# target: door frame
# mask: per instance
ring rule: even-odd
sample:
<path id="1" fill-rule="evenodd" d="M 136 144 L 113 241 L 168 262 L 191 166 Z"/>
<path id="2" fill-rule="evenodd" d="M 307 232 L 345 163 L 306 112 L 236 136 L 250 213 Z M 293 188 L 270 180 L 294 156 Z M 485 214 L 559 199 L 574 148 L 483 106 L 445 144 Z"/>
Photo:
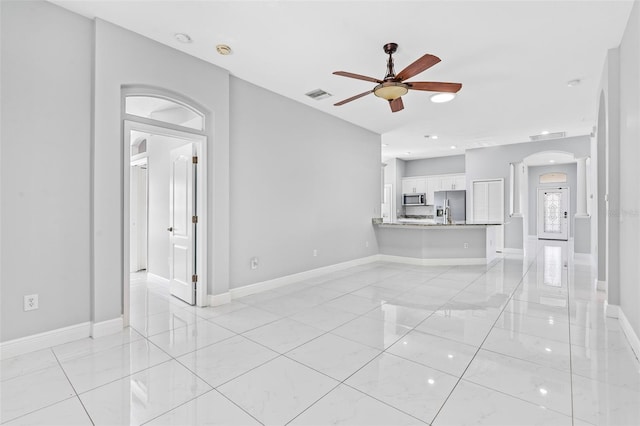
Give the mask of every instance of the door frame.
<path id="1" fill-rule="evenodd" d="M 536 195 L 536 238 L 539 239 L 557 241 L 570 241 L 571 223 L 571 200 L 570 187 L 561 187 L 551 186 L 549 187 L 538 187 Z M 543 219 L 541 216 L 541 208 L 540 202 L 541 196 L 541 192 L 550 191 L 556 191 L 558 190 L 565 191 L 566 199 L 565 198 L 567 216 L 566 223 L 566 240 L 562 239 L 558 239 L 541 237 L 541 224 L 543 223 Z"/>
<path id="2" fill-rule="evenodd" d="M 207 296 L 208 278 L 207 261 L 208 257 L 207 248 L 208 211 L 207 186 L 207 137 L 202 134 L 188 132 L 171 128 L 124 119 L 123 124 L 121 170 L 122 168 L 123 220 L 122 232 L 123 238 L 123 272 L 122 276 L 123 290 L 123 319 L 125 327 L 129 325 L 130 313 L 130 233 L 128 225 L 130 221 L 130 165 L 131 161 L 130 148 L 130 135 L 132 130 L 186 140 L 195 144 L 198 157 L 198 166 L 196 171 L 197 183 L 196 187 L 197 209 L 195 213 L 198 217 L 198 225 L 196 231 L 196 254 L 195 259 L 198 266 L 198 281 L 196 285 L 196 305 L 202 307 L 207 305 Z"/>
<path id="3" fill-rule="evenodd" d="M 144 241 L 145 247 L 145 270 L 148 266 L 148 238 L 149 198 L 148 200 L 149 190 L 148 158 L 147 153 L 131 156 L 130 167 L 130 173 L 135 167 L 146 166 L 145 190 L 146 194 L 144 203 L 145 215 L 145 222 L 144 231 L 145 237 Z M 138 256 L 140 249 L 139 250 L 140 241 L 136 241 L 136 246 L 138 253 L 130 257 L 135 257 L 139 268 L 140 263 L 139 256 Z M 133 238 L 140 238 L 139 234 Z M 140 217 L 139 210 L 136 213 L 138 213 L 138 218 Z M 129 200 L 131 200 L 131 193 Z M 139 202 L 137 208 L 139 209 Z M 132 237 L 130 234 L 130 241 Z M 129 246 L 131 249 L 131 244 Z"/>

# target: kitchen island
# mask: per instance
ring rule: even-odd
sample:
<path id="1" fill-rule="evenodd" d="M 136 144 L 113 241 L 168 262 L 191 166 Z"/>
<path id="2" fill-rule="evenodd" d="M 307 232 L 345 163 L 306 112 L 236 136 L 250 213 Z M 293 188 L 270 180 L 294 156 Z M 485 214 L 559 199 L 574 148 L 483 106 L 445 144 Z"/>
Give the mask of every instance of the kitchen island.
<path id="1" fill-rule="evenodd" d="M 467 224 L 399 223 L 374 223 L 379 250 L 382 255 L 391 261 L 428 265 L 484 264 L 489 263 L 496 258 L 495 235 L 496 226 L 492 224 Z"/>

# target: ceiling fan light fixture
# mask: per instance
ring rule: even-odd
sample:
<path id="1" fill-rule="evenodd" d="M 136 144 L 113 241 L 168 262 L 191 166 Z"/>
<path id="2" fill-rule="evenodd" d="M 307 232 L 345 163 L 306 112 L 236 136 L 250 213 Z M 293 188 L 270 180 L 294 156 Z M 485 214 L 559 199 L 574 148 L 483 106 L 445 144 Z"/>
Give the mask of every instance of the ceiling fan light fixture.
<path id="1" fill-rule="evenodd" d="M 374 94 L 378 97 L 391 101 L 399 98 L 404 95 L 408 92 L 408 88 L 406 84 L 402 83 L 394 82 L 383 82 L 374 88 Z"/>
<path id="2" fill-rule="evenodd" d="M 452 100 L 456 97 L 456 93 L 436 93 L 430 97 L 431 102 L 438 103 L 443 103 L 448 102 Z"/>

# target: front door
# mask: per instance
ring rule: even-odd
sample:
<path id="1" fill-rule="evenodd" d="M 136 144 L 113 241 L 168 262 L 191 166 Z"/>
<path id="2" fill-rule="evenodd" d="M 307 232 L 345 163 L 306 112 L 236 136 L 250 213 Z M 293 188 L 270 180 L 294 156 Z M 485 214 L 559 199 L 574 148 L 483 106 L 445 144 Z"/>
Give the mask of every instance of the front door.
<path id="1" fill-rule="evenodd" d="M 170 222 L 168 230 L 170 234 L 170 260 L 169 277 L 171 294 L 192 305 L 195 305 L 195 288 L 197 280 L 195 258 L 195 239 L 197 222 L 196 211 L 196 171 L 197 163 L 194 143 L 189 143 L 171 151 L 170 160 Z"/>
<path id="2" fill-rule="evenodd" d="M 569 199 L 568 188 L 538 188 L 538 208 L 537 233 L 539 239 L 564 240 L 568 240 L 569 216 Z"/>

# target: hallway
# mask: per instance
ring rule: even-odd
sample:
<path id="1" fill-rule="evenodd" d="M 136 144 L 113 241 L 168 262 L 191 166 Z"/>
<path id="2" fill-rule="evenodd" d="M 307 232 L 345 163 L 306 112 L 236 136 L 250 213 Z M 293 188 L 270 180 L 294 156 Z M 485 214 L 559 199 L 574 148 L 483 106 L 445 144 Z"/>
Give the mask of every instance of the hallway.
<path id="1" fill-rule="evenodd" d="M 138 273 L 131 283 L 131 326 L 119 334 L 93 340 L 86 339 L 2 361 L 1 423 L 8 424 L 185 425 L 189 424 L 350 425 L 639 425 L 640 421 L 640 367 L 616 319 L 606 318 L 604 293 L 595 291 L 593 269 L 575 260 L 567 242 L 532 241 L 526 256 L 508 255 L 486 266 L 417 266 L 379 262 L 356 267 L 238 299 L 229 304 L 213 308 L 191 307 L 170 296 L 165 286 Z"/>

